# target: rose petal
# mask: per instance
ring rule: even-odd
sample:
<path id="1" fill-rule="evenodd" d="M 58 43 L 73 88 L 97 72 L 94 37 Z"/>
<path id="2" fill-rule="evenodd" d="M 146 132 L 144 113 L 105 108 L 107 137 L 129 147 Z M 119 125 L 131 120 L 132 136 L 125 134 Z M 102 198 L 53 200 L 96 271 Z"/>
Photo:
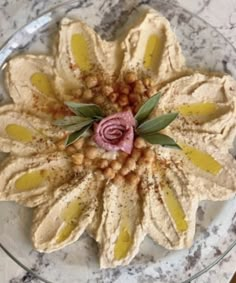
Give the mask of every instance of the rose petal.
<path id="1" fill-rule="evenodd" d="M 118 145 L 121 150 L 129 154 L 132 152 L 134 136 L 134 132 L 133 128 L 129 128 L 126 132 L 123 138 Z"/>
<path id="2" fill-rule="evenodd" d="M 133 127 L 134 127 L 136 122 L 131 111 L 117 113 L 116 114 L 109 116 L 104 119 L 99 123 L 94 126 L 95 136 L 94 134 L 94 139 L 96 143 L 105 149 L 114 151 L 121 150 L 126 152 L 131 153 L 133 147 L 134 131 Z"/>
<path id="3" fill-rule="evenodd" d="M 108 126 L 104 127 L 103 131 L 104 137 L 108 140 L 118 139 L 122 137 L 124 132 L 126 131 L 126 127 L 121 125 L 106 125 Z"/>

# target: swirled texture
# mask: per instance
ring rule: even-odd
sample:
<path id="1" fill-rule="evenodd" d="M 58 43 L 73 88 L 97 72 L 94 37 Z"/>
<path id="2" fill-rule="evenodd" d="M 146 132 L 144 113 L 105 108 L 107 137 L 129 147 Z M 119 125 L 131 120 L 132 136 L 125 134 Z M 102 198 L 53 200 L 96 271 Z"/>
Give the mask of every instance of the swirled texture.
<path id="1" fill-rule="evenodd" d="M 129 111 L 125 112 L 121 112 L 107 117 L 100 122 L 95 125 L 94 130 L 95 131 L 94 138 L 95 142 L 100 146 L 107 150 L 117 151 L 121 150 L 129 154 L 131 153 L 133 147 L 134 133 L 135 120 L 133 116 L 132 112 Z"/>

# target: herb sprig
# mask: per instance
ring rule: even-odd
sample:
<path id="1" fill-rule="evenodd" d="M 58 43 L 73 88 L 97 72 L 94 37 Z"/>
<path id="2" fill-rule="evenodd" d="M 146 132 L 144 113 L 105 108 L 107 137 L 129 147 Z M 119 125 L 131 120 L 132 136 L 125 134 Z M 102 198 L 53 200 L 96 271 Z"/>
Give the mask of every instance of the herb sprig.
<path id="1" fill-rule="evenodd" d="M 161 115 L 152 119 L 148 119 L 151 114 L 156 107 L 161 97 L 161 93 L 158 93 L 149 99 L 142 105 L 138 111 L 135 116 L 137 123 L 136 130 L 135 128 L 136 134 L 140 136 L 150 144 L 158 144 L 162 146 L 171 147 L 171 148 L 180 149 L 179 145 L 170 137 L 164 134 L 160 133 L 160 131 L 167 127 L 171 123 L 178 117 L 178 113 L 169 113 Z M 76 116 L 67 116 L 62 119 L 54 121 L 54 125 L 58 126 L 64 129 L 70 133 L 65 141 L 65 146 L 70 145 L 86 134 L 92 126 L 94 122 L 98 122 L 104 118 L 104 114 L 99 106 L 95 104 L 87 104 L 72 102 L 69 101 L 65 103 L 68 107 Z"/>
<path id="2" fill-rule="evenodd" d="M 79 139 L 86 134 L 93 124 L 95 122 L 101 121 L 104 116 L 100 107 L 95 104 L 87 104 L 71 102 L 67 101 L 69 102 L 65 102 L 65 103 L 68 107 L 76 116 L 67 116 L 63 119 L 55 120 L 54 125 L 58 126 L 72 133 L 70 133 L 65 141 L 65 146 L 69 146 L 70 145 Z"/>
<path id="3" fill-rule="evenodd" d="M 144 103 L 139 110 L 135 116 L 138 125 L 136 129 L 136 133 L 149 143 L 152 144 L 158 144 L 164 146 L 173 148 L 180 149 L 179 145 L 170 137 L 165 135 L 158 132 L 165 128 L 177 118 L 178 114 L 177 112 L 164 114 L 149 120 L 147 119 L 151 114 L 157 105 L 161 97 L 161 93 L 157 93 L 157 94 L 153 96 Z"/>

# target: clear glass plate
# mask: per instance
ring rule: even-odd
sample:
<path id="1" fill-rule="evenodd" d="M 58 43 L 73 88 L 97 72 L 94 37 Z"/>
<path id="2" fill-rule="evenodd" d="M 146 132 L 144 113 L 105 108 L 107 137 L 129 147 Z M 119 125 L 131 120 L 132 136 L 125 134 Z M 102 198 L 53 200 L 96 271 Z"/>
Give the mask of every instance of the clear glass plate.
<path id="1" fill-rule="evenodd" d="M 21 266 L 44 282 L 72 283 L 85 282 L 170 282 L 187 282 L 199 276 L 209 269 L 227 254 L 236 244 L 236 198 L 226 202 L 203 202 L 199 205 L 195 239 L 193 246 L 189 249 L 178 251 L 169 251 L 153 243 L 150 239 L 146 238 L 142 245 L 139 253 L 129 266 L 105 270 L 99 270 L 96 244 L 92 239 L 85 235 L 77 242 L 60 251 L 49 254 L 41 254 L 33 250 L 30 239 L 31 210 L 24 208 L 12 203 L 0 203 L 0 239 L 1 247 Z M 84 20 L 105 38 L 110 39 L 115 36 L 115 32 L 126 22 L 132 12 L 145 1 L 115 1 L 111 0 L 99 1 L 71 1 L 56 7 L 39 17 L 15 33 L 3 47 L 0 51 L 1 81 L 0 85 L 1 103 L 5 103 L 8 99 L 7 93 L 5 92 L 2 77 L 5 61 L 12 55 L 23 52 L 42 53 L 50 54 L 60 19 L 65 16 Z M 156 0 L 148 2 L 150 6 L 158 10 L 168 18 L 180 41 L 189 66 L 229 73 L 236 77 L 236 51 L 226 38 L 203 20 L 180 7 L 170 4 L 165 1 Z"/>

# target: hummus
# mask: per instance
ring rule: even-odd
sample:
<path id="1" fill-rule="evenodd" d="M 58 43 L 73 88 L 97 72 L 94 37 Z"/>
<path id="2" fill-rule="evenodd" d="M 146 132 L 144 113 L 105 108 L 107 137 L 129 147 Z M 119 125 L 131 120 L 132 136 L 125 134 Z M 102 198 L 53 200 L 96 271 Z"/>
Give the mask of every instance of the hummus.
<path id="1" fill-rule="evenodd" d="M 236 129 L 235 125 L 236 117 L 236 83 L 230 76 L 214 77 L 205 75 L 197 73 L 190 76 L 184 77 L 169 84 L 161 90 L 163 96 L 158 107 L 153 115 L 158 115 L 158 113 L 165 113 L 176 109 L 179 113 L 179 118 L 174 121 L 164 132 L 170 134 L 182 146 L 186 159 L 190 163 L 186 167 L 195 172 L 195 176 L 206 180 L 206 185 L 198 188 L 199 199 L 203 199 L 222 200 L 231 197 L 235 192 L 236 177 L 234 172 L 236 164 L 233 155 L 229 153 L 229 149 L 233 147 L 233 142 L 236 135 Z M 205 160 L 205 164 L 202 164 L 195 160 L 195 166 L 192 161 L 190 151 L 194 153 L 194 149 L 196 154 Z M 208 154 L 210 158 L 204 157 L 203 153 Z"/>
<path id="2" fill-rule="evenodd" d="M 52 107 L 56 107 L 59 103 L 57 95 L 55 91 L 54 82 L 54 62 L 53 58 L 49 56 L 39 55 L 40 56 L 32 55 L 19 55 L 10 60 L 7 66 L 6 70 L 5 75 L 6 86 L 12 99 L 15 104 L 19 105 L 23 109 L 25 109 L 29 112 L 35 114 L 36 112 L 38 116 L 46 117 L 51 116 Z M 49 114 L 49 109 L 51 110 Z"/>
<path id="3" fill-rule="evenodd" d="M 236 82 L 229 76 L 216 76 L 202 74 L 194 70 L 187 76 L 185 61 L 176 37 L 166 19 L 154 10 L 148 9 L 124 35 L 115 41 L 105 42 L 85 22 L 62 19 L 57 48 L 53 56 L 33 55 L 17 56 L 9 61 L 6 71 L 6 84 L 14 104 L 1 107 L 0 144 L 2 151 L 12 153 L 1 165 L 0 201 L 12 200 L 34 209 L 32 236 L 33 245 L 38 251 L 50 253 L 74 242 L 86 231 L 97 241 L 100 249 L 100 264 L 103 269 L 128 264 L 137 253 L 140 245 L 146 235 L 150 235 L 157 243 L 168 249 L 177 249 L 190 247 L 194 238 L 197 204 L 202 200 L 224 200 L 236 195 L 236 160 L 229 152 L 236 134 Z M 162 94 L 159 104 L 153 112 L 151 118 L 170 112 L 179 112 L 179 117 L 170 125 L 162 132 L 174 138 L 182 150 L 176 150 L 150 144 L 137 136 L 135 115 L 142 103 L 152 96 L 151 90 L 157 92 L 158 88 Z M 104 113 L 111 116 L 104 118 L 91 128 L 95 136 L 85 135 L 66 148 L 63 141 L 70 132 L 53 126 L 52 119 L 73 115 L 63 104 L 68 100 L 81 103 L 94 103 L 101 107 Z M 149 106 L 143 108 L 149 115 Z"/>
<path id="4" fill-rule="evenodd" d="M 58 131 L 58 128 L 53 126 L 47 121 L 42 120 L 32 115 L 25 113 L 22 109 L 15 105 L 7 105 L 0 108 L 0 117 L 1 121 L 0 128 L 0 143 L 1 151 L 15 153 L 13 154 L 24 156 L 44 152 L 54 152 L 57 148 L 54 142 L 56 142 L 63 138 L 64 134 L 63 131 Z"/>
<path id="5" fill-rule="evenodd" d="M 144 238 L 145 234 L 142 228 L 142 203 L 136 186 L 131 186 L 128 184 L 122 184 L 113 184 L 107 185 L 103 194 L 103 209 L 101 221 L 97 232 L 96 239 L 100 246 L 100 266 L 103 268 L 114 267 L 123 264 L 127 265 L 138 252 L 139 247 Z"/>
<path id="6" fill-rule="evenodd" d="M 169 157 L 165 152 L 165 158 L 157 154 L 154 164 L 149 167 L 144 175 L 143 181 L 141 185 L 143 191 L 144 207 L 144 228 L 154 241 L 156 241 L 161 245 L 168 249 L 179 249 L 189 247 L 191 246 L 195 230 L 196 211 L 198 207 L 198 196 L 193 194 L 191 189 L 194 184 L 195 179 L 189 179 L 190 175 L 182 169 L 182 164 L 173 163 L 172 159 L 172 153 L 170 152 Z"/>
<path id="7" fill-rule="evenodd" d="M 57 57 L 56 62 L 57 78 L 57 91 L 64 94 L 68 89 L 72 89 L 83 85 L 81 74 L 88 73 L 98 72 L 102 75 L 110 77 L 119 69 L 121 52 L 117 42 L 108 42 L 101 39 L 99 35 L 96 34 L 94 30 L 81 21 L 74 21 L 66 18 L 62 20 L 59 35 L 59 42 L 56 57 Z"/>
<path id="8" fill-rule="evenodd" d="M 64 185 L 58 188 L 48 202 L 45 203 L 35 210 L 35 214 L 33 219 L 32 234 L 32 238 L 34 246 L 38 251 L 45 252 L 51 252 L 76 241 L 86 229 L 89 223 L 91 223 L 97 207 L 97 184 L 94 182 L 92 173 L 77 179 L 76 178 L 71 182 Z"/>
<path id="9" fill-rule="evenodd" d="M 0 200 L 8 200 L 15 201 L 29 207 L 34 207 L 50 199 L 53 195 L 53 190 L 73 177 L 73 171 L 71 171 L 71 161 L 64 153 L 55 153 L 51 154 L 37 155 L 33 157 L 10 157 L 5 160 L 1 166 L 0 179 L 1 177 L 0 192 Z"/>
<path id="10" fill-rule="evenodd" d="M 170 26 L 168 20 L 154 10 L 148 9 L 142 19 L 139 18 L 135 26 L 130 29 L 125 39 L 121 44 L 124 54 L 124 59 L 122 64 L 121 73 L 122 73 L 128 70 L 134 70 L 144 76 L 150 76 L 157 85 L 175 78 L 180 75 L 186 70 L 184 57 L 177 39 Z"/>
<path id="11" fill-rule="evenodd" d="M 177 132 L 183 131 L 188 132 L 188 136 L 194 137 L 197 141 L 197 137 L 202 137 L 206 143 L 217 146 L 221 146 L 222 150 L 228 151 L 231 146 L 236 135 L 235 118 L 236 120 L 236 97 L 235 93 L 236 89 L 236 82 L 229 76 L 217 77 L 196 72 L 193 74 L 182 78 L 168 84 L 159 91 L 163 94 L 161 101 L 153 115 L 174 111 L 179 112 L 179 117 L 169 128 L 170 131 L 174 130 Z M 225 144 L 222 148 L 222 142 Z"/>

